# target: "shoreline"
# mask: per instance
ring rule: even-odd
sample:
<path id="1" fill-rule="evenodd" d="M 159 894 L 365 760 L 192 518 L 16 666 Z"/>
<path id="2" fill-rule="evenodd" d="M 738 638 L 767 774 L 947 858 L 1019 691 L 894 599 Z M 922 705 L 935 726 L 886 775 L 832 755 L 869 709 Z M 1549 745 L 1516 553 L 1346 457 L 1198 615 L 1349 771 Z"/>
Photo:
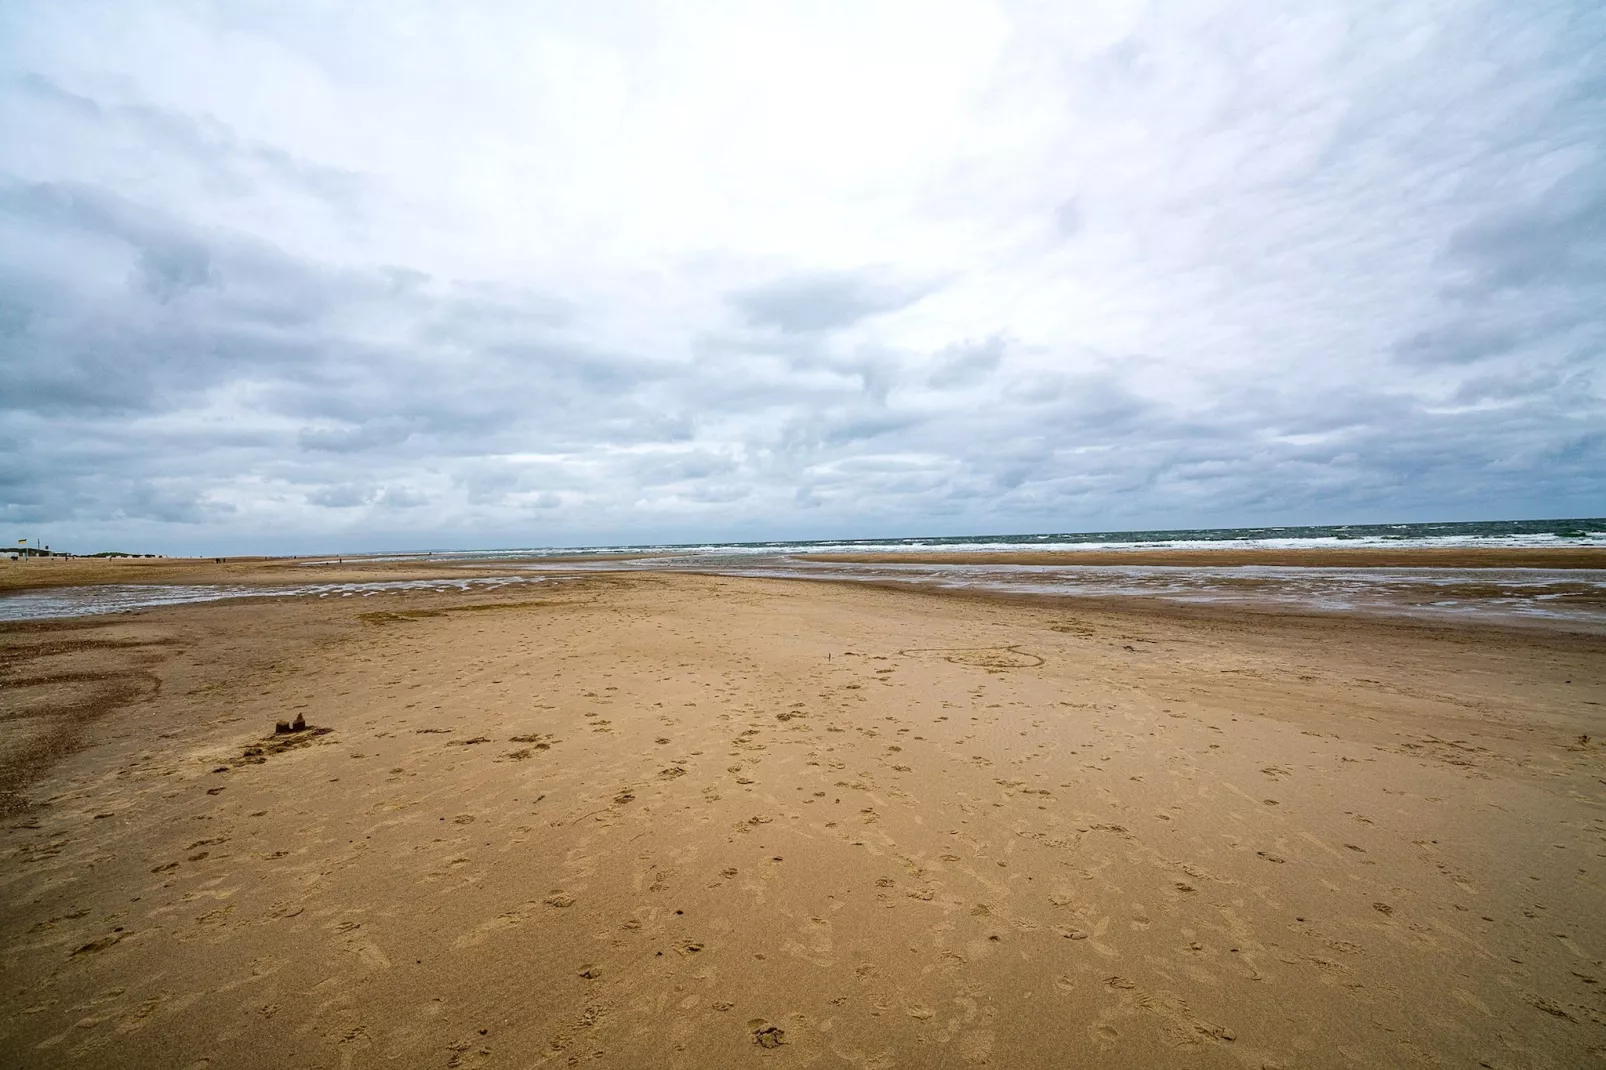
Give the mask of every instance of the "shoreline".
<path id="1" fill-rule="evenodd" d="M 32 563 L 0 573 L 0 620 L 49 620 L 146 610 L 164 605 L 291 596 L 318 600 L 379 597 L 411 585 L 440 594 L 467 585 L 495 588 L 569 583 L 582 576 L 689 574 L 834 582 L 851 586 L 906 587 L 1032 600 L 1071 607 L 1096 603 L 1212 607 L 1282 617 L 1297 615 L 1410 619 L 1450 627 L 1463 624 L 1590 633 L 1606 631 L 1606 569 L 1585 569 L 1579 554 L 1537 550 L 1476 554 L 1479 567 L 1466 567 L 1466 555 L 1420 550 L 1382 554 L 1349 552 L 1337 559 L 1325 551 L 1284 552 L 1188 551 L 1159 555 L 1134 553 L 803 555 L 749 561 L 630 558 L 503 559 L 445 563 L 374 561 L 306 564 L 301 559 L 167 560 L 89 565 L 60 562 L 48 567 Z M 1538 568 L 1559 561 L 1573 567 Z"/>
<path id="2" fill-rule="evenodd" d="M 221 585 L 292 586 L 301 584 L 450 579 L 499 575 L 500 561 L 482 566 L 356 559 L 339 564 L 308 564 L 305 558 L 224 558 L 221 564 L 210 558 L 122 559 L 81 559 L 7 562 L 0 569 L 0 592 L 106 585 Z"/>
<path id="3" fill-rule="evenodd" d="M 968 600 L 983 605 L 1018 606 L 1073 615 L 1084 612 L 1110 616 L 1155 617 L 1185 626 L 1224 627 L 1284 627 L 1306 622 L 1317 628 L 1345 621 L 1357 626 L 1384 629 L 1394 627 L 1415 631 L 1451 634 L 1464 631 L 1487 636 L 1503 634 L 1574 636 L 1589 642 L 1606 637 L 1606 623 L 1563 617 L 1546 617 L 1507 612 L 1430 613 L 1406 608 L 1385 609 L 1364 607 L 1324 608 L 1275 599 L 1184 599 L 1132 594 L 1074 594 L 981 587 L 937 586 L 890 578 L 859 578 L 844 576 L 765 576 L 756 578 L 774 582 L 857 587 L 923 595 L 940 599 Z M 741 578 L 734 573 L 693 572 L 689 574 Z"/>
<path id="4" fill-rule="evenodd" d="M 653 571 L 642 563 L 657 560 L 676 564 L 675 571 L 724 568 L 724 564 L 688 564 L 686 554 L 665 554 L 529 556 L 483 560 L 395 561 L 382 558 L 354 558 L 339 564 L 293 557 L 209 558 L 111 559 L 45 559 L 0 563 L 0 592 L 95 585 L 209 584 L 276 585 L 488 577 L 531 566 L 590 566 L 575 571 L 607 571 L 593 566 L 626 561 L 633 567 L 618 571 Z M 1606 570 L 1606 548 L 1394 549 L 1239 550 L 1136 550 L 848 553 L 776 554 L 779 559 L 812 563 L 911 565 L 1220 567 L 1265 566 L 1315 568 L 1393 568 Z"/>
<path id="5" fill-rule="evenodd" d="M 1185 567 L 1282 566 L 1316 568 L 1418 568 L 1606 570 L 1606 548 L 1415 548 L 1215 549 L 957 552 L 915 551 L 892 553 L 792 554 L 798 560 L 860 564 L 913 564 L 1087 566 L 1158 566 Z"/>

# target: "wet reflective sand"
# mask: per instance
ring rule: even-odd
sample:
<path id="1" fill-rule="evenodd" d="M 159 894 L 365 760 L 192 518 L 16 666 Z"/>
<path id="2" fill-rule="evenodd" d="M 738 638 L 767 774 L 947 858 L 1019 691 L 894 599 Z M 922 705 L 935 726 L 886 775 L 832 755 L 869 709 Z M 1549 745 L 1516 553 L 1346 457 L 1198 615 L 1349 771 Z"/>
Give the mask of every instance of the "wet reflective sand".
<path id="1" fill-rule="evenodd" d="M 22 591 L 0 597 L 0 621 L 93 615 L 185 603 L 260 597 L 362 597 L 390 591 L 448 591 L 555 580 L 565 574 L 659 571 L 907 585 L 945 589 L 1073 598 L 1151 598 L 1169 602 L 1218 604 L 1286 612 L 1355 613 L 1537 625 L 1589 631 L 1606 631 L 1606 568 L 1307 567 L 1278 564 L 1069 564 L 1013 563 L 992 554 L 983 561 L 867 561 L 781 555 L 690 553 L 553 562 L 543 560 L 437 563 L 435 576 L 381 579 L 396 564 L 375 567 L 374 579 L 298 583 L 294 569 L 282 570 L 276 582 L 101 584 Z M 471 575 L 491 566 L 497 575 Z"/>
<path id="2" fill-rule="evenodd" d="M 174 605 L 242 598 L 337 597 L 363 597 L 398 591 L 456 591 L 485 590 L 507 585 L 547 582 L 544 576 L 500 576 L 453 579 L 417 579 L 386 581 L 273 585 L 251 584 L 103 584 L 24 591 L 0 597 L 0 620 L 35 620 L 79 617 Z"/>

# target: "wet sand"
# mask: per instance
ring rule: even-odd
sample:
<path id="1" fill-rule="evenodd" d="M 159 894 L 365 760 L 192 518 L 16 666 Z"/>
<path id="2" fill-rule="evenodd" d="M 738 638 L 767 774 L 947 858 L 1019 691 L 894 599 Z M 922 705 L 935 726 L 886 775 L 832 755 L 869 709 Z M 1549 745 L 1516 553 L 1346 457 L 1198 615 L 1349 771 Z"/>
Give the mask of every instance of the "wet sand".
<path id="1" fill-rule="evenodd" d="M 379 558 L 354 558 L 344 562 L 267 557 L 261 558 L 226 558 L 220 563 L 211 558 L 126 559 L 44 558 L 16 562 L 0 561 L 0 592 L 106 584 L 220 584 L 287 585 L 320 582 L 360 582 L 374 580 L 454 578 L 495 573 L 495 566 L 465 569 L 457 565 L 424 561 L 395 562 Z"/>
<path id="2" fill-rule="evenodd" d="M 493 560 L 353 558 L 223 558 L 136 558 L 132 559 L 44 558 L 15 562 L 0 560 L 0 592 L 92 584 L 220 584 L 281 585 L 411 579 L 435 579 L 504 574 L 520 565 L 561 566 L 565 564 L 643 566 L 655 556 L 650 554 L 596 554 L 497 559 Z M 1435 549 L 1429 548 L 1382 549 L 1215 550 L 1017 551 L 950 553 L 918 551 L 872 554 L 784 554 L 788 560 L 861 564 L 928 564 L 1077 566 L 1233 566 L 1278 565 L 1304 567 L 1372 568 L 1606 569 L 1606 548 Z M 684 565 L 687 555 L 668 553 L 656 556 Z"/>
<path id="3" fill-rule="evenodd" d="M 1434 548 L 1414 547 L 1399 549 L 1377 548 L 1335 549 L 1202 549 L 966 552 L 958 553 L 918 550 L 893 553 L 855 554 L 795 554 L 799 560 L 868 564 L 944 564 L 1072 566 L 1076 565 L 1205 567 L 1222 566 L 1290 566 L 1312 568 L 1606 569 L 1606 548 L 1592 547 L 1560 548 Z"/>
<path id="4" fill-rule="evenodd" d="M 587 575 L 550 590 L 397 593 L 349 600 L 250 600 L 0 628 L 0 767 L 9 791 L 0 885 L 0 1063 L 110 1067 L 605 1066 L 1585 1066 L 1606 1053 L 1606 712 L 1606 638 L 1353 617 L 1255 614 L 1144 601 L 1027 601 L 826 583 L 632 573 Z M 274 744 L 272 723 L 301 714 L 312 730 Z"/>

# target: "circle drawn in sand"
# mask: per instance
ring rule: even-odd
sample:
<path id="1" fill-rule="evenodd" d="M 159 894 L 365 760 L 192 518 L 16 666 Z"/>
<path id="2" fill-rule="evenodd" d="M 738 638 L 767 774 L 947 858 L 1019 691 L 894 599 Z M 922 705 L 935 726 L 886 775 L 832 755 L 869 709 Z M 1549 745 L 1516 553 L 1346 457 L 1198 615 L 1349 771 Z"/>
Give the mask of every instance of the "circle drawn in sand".
<path id="1" fill-rule="evenodd" d="M 1023 651 L 1016 645 L 969 648 L 923 648 L 900 650 L 899 654 L 909 657 L 934 657 L 956 664 L 992 669 L 1031 668 L 1043 665 L 1046 659 L 1036 654 Z"/>

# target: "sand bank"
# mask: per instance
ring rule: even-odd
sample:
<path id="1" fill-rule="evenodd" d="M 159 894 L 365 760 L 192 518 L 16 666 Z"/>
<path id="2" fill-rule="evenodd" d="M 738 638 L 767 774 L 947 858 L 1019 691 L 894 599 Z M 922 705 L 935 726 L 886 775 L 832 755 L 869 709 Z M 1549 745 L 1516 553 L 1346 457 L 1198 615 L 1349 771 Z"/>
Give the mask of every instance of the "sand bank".
<path id="1" fill-rule="evenodd" d="M 466 567 L 460 564 L 435 564 L 425 560 L 394 561 L 378 558 L 354 558 L 339 562 L 334 558 L 312 561 L 296 558 L 178 558 L 133 559 L 45 558 L 17 562 L 0 561 L 0 593 L 18 590 L 110 584 L 124 585 L 189 584 L 283 585 L 311 583 L 344 583 L 383 580 L 453 578 L 493 574 L 499 569 L 496 564 Z"/>
<path id="2" fill-rule="evenodd" d="M 1 629 L 6 707 L 1 751 L 14 806 L 3 831 L 0 1050 L 13 1065 L 153 1066 L 1120 1066 L 1579 1066 L 1606 1051 L 1606 828 L 1606 641 L 1594 636 L 1112 604 L 1039 604 L 903 590 L 684 575 L 605 574 L 545 592 L 407 593 L 357 600 L 220 603 Z M 327 733 L 264 746 L 275 720 L 299 715 Z"/>

